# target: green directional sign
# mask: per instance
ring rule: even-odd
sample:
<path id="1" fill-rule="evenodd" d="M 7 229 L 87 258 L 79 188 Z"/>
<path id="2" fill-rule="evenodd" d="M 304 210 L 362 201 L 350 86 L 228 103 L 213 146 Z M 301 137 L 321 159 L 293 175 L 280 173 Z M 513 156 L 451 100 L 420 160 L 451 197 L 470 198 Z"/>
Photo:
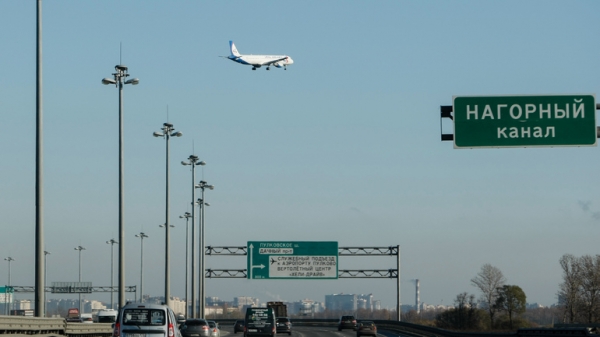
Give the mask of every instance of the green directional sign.
<path id="1" fill-rule="evenodd" d="M 499 147 L 546 147 L 569 146 L 597 146 L 596 113 L 595 95 L 581 94 L 579 95 L 499 96 L 453 96 L 454 140 L 454 148 Z"/>
<path id="2" fill-rule="evenodd" d="M 280 241 L 257 241 L 248 242 L 247 277 L 251 279 L 338 279 L 338 242 L 332 242 Z"/>

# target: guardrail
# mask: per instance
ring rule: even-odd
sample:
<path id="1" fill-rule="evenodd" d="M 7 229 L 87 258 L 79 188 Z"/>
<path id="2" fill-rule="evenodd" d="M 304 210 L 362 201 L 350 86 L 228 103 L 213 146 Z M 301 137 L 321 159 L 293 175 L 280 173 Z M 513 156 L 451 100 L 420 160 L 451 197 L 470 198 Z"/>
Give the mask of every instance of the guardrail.
<path id="1" fill-rule="evenodd" d="M 64 318 L 43 318 L 16 316 L 0 316 L 0 336 L 11 335 L 34 335 L 38 337 L 66 336 L 73 337 L 108 337 L 112 336 L 113 329 L 111 323 L 67 323 Z"/>

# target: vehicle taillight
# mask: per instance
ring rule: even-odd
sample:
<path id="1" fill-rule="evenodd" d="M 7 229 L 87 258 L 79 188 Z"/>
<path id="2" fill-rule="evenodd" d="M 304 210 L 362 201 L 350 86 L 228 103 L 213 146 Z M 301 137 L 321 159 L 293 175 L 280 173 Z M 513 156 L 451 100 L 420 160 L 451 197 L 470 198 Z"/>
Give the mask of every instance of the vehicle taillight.
<path id="1" fill-rule="evenodd" d="M 209 330 L 209 326 L 206 325 L 201 328 L 204 330 Z"/>
<path id="2" fill-rule="evenodd" d="M 170 337 L 174 337 L 174 328 L 172 323 L 169 323 L 168 326 L 168 336 Z"/>
<path id="3" fill-rule="evenodd" d="M 113 336 L 114 337 L 120 337 L 120 323 L 115 323 L 114 327 Z"/>

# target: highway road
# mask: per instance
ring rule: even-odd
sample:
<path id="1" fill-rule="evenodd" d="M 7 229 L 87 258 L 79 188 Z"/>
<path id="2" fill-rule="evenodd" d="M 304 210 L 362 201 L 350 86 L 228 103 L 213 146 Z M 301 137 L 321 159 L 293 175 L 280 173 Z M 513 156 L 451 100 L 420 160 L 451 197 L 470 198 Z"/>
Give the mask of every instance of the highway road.
<path id="1" fill-rule="evenodd" d="M 352 330 L 348 330 L 338 331 L 336 327 L 315 327 L 297 326 L 293 326 L 292 331 L 291 337 L 356 337 L 356 332 Z M 231 330 L 231 326 L 223 326 L 221 330 L 221 337 L 243 337 L 243 334 L 241 333 L 234 334 Z M 379 331 L 377 337 L 391 337 L 404 336 L 396 333 L 392 333 L 385 331 Z M 277 336 L 287 336 L 287 334 L 278 333 Z"/>

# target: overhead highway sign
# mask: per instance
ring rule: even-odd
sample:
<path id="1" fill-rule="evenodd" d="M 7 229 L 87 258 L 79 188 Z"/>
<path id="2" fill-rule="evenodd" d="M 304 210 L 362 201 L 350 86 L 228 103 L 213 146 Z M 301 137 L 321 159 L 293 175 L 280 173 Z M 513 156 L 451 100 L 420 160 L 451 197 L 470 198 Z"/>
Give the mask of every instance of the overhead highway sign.
<path id="1" fill-rule="evenodd" d="M 279 241 L 259 242 L 248 242 L 247 266 L 248 274 L 248 279 L 338 279 L 338 242 Z"/>
<path id="2" fill-rule="evenodd" d="M 595 95 L 585 94 L 578 95 L 500 96 L 453 96 L 454 142 L 454 148 L 503 147 L 546 147 L 569 146 L 596 146 L 597 139 Z"/>

